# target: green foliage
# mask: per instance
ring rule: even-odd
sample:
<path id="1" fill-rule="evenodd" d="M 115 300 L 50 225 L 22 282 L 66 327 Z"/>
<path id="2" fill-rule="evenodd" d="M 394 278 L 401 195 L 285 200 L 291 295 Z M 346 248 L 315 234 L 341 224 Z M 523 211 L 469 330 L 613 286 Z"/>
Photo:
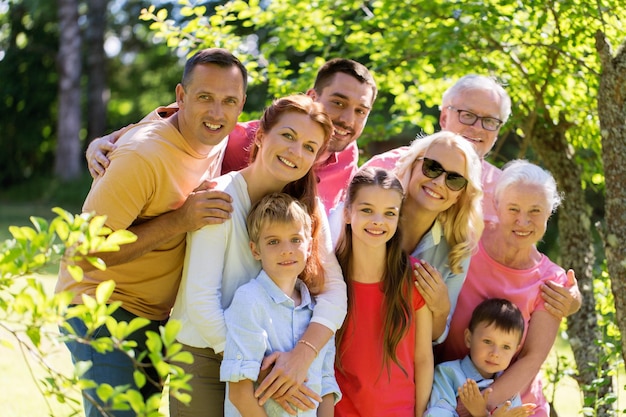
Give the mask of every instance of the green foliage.
<path id="1" fill-rule="evenodd" d="M 36 178 L 51 177 L 57 141 L 57 100 L 59 75 L 56 64 L 59 41 L 56 1 L 32 0 L 9 0 L 2 2 L 0 9 L 0 77 L 4 82 L 0 83 L 0 127 L 2 131 L 0 138 L 0 186 L 5 187 L 24 184 Z M 120 51 L 107 59 L 105 68 L 110 95 L 107 117 L 108 130 L 114 130 L 137 121 L 154 108 L 174 101 L 174 87 L 180 79 L 182 58 L 173 53 L 166 45 L 155 44 L 147 23 L 138 20 L 141 8 L 149 4 L 149 0 L 125 0 L 121 2 L 110 2 L 111 13 L 101 17 L 108 22 L 107 38 L 112 44 L 119 41 Z M 81 140 L 85 141 L 93 139 L 87 137 L 87 125 L 81 132 Z M 87 2 L 81 2 L 81 14 L 85 12 Z M 87 86 L 87 80 L 83 76 L 82 84 Z M 84 50 L 85 61 L 90 51 Z M 81 15 L 81 24 L 85 21 Z"/>
<path id="2" fill-rule="evenodd" d="M 143 0 L 125 0 L 124 2 L 111 4 L 110 16 L 108 16 L 109 37 L 119 42 L 119 52 L 108 59 L 106 69 L 108 84 L 111 94 L 108 105 L 107 120 L 109 130 L 116 130 L 131 123 L 135 123 L 159 105 L 166 105 L 175 101 L 174 90 L 182 75 L 183 58 L 166 45 L 154 41 L 155 34 L 149 29 L 149 23 L 138 18 L 142 9 L 151 2 Z"/>
<path id="3" fill-rule="evenodd" d="M 606 271 L 606 261 L 603 266 L 601 276 L 594 281 L 594 291 L 596 295 L 599 326 L 602 330 L 602 338 L 594 342 L 600 347 L 601 354 L 598 363 L 590 363 L 589 366 L 595 369 L 597 377 L 592 382 L 581 387 L 584 394 L 584 414 L 588 416 L 597 416 L 604 405 L 609 409 L 617 400 L 619 395 L 611 389 L 606 395 L 600 395 L 604 387 L 610 387 L 617 375 L 619 370 L 624 368 L 624 361 L 621 354 L 621 346 L 622 340 L 619 330 L 615 324 L 615 306 L 611 289 L 611 282 Z M 617 387 L 618 391 L 623 388 Z"/>
<path id="4" fill-rule="evenodd" d="M 601 353 L 597 363 L 590 363 L 586 365 L 594 371 L 595 377 L 590 383 L 580 385 L 583 402 L 583 416 L 616 415 L 622 415 L 613 408 L 619 398 L 619 393 L 626 389 L 618 385 L 612 386 L 615 381 L 619 381 L 619 373 L 624 371 L 624 361 L 621 355 L 621 335 L 615 323 L 615 306 L 611 289 L 611 282 L 606 271 L 606 262 L 605 262 L 598 277 L 593 281 L 595 298 L 597 303 L 596 307 L 599 326 L 602 330 L 601 338 L 592 342 Z M 543 370 L 547 381 L 552 387 L 550 403 L 554 404 L 559 384 L 565 376 L 577 379 L 576 364 L 571 361 L 569 357 L 561 353 L 557 353 L 554 363 Z M 561 333 L 565 335 L 566 327 L 565 322 L 561 322 Z M 586 343 L 586 341 L 577 341 L 576 343 Z"/>
<path id="5" fill-rule="evenodd" d="M 429 134 L 435 130 L 437 121 L 428 110 L 439 104 L 442 92 L 457 78 L 469 72 L 493 75 L 505 82 L 514 102 L 513 118 L 500 135 L 518 142 L 523 157 L 538 120 L 544 116 L 556 123 L 561 117 L 572 123 L 567 136 L 576 152 L 572 155 L 586 168 L 585 179 L 587 185 L 598 184 L 600 139 L 595 102 L 599 65 L 594 49 L 593 32 L 602 29 L 613 39 L 620 40 L 626 12 L 617 0 L 599 2 L 588 0 L 521 2 L 512 0 L 483 2 L 414 0 L 410 2 L 338 0 L 334 2 L 286 0 L 268 2 L 250 1 L 229 1 L 208 12 L 206 7 L 187 0 L 180 0 L 179 7 L 186 20 L 172 18 L 173 12 L 151 6 L 142 12 L 142 19 L 152 21 L 151 29 L 169 45 L 185 53 L 207 46 L 222 46 L 235 52 L 247 63 L 254 81 L 267 83 L 270 97 L 305 90 L 310 86 L 321 63 L 332 56 L 344 56 L 359 60 L 373 70 L 382 93 L 361 142 L 386 139 L 412 126 L 418 126 Z M 256 43 L 251 47 L 249 31 L 254 31 Z"/>
<path id="6" fill-rule="evenodd" d="M 120 302 L 109 302 L 115 287 L 114 281 L 105 281 L 98 286 L 95 297 L 82 296 L 83 304 L 71 305 L 73 295 L 67 291 L 51 295 L 47 294 L 40 282 L 32 274 L 47 264 L 63 259 L 61 266 L 69 269 L 76 280 L 82 279 L 82 272 L 77 263 L 86 260 L 100 269 L 106 266 L 93 253 L 119 250 L 119 246 L 136 240 L 136 236 L 127 231 L 112 231 L 104 226 L 105 217 L 86 214 L 74 215 L 59 208 L 54 208 L 55 218 L 49 222 L 43 218 L 31 217 L 32 226 L 10 227 L 10 232 L 13 237 L 0 245 L 0 327 L 12 336 L 11 340 L 3 340 L 3 344 L 13 346 L 13 341 L 24 354 L 34 358 L 46 375 L 38 383 L 41 395 L 47 400 L 52 397 L 61 403 L 69 403 L 76 414 L 82 408 L 81 403 L 71 398 L 78 398 L 81 389 L 96 388 L 97 395 L 105 404 L 100 410 L 103 416 L 110 416 L 113 410 L 132 409 L 141 417 L 159 417 L 160 395 L 154 395 L 144 402 L 140 392 L 127 386 L 113 387 L 107 384 L 98 385 L 82 377 L 91 366 L 89 362 L 76 362 L 73 374 L 67 375 L 47 364 L 47 346 L 61 342 L 85 343 L 102 353 L 118 350 L 126 353 L 136 366 L 135 381 L 139 389 L 147 384 L 162 384 L 170 377 L 170 394 L 184 402 L 190 401 L 188 380 L 192 377 L 186 374 L 176 363 L 192 363 L 192 357 L 181 349 L 175 338 L 181 324 L 173 320 L 158 329 L 160 333 L 147 331 L 147 350 L 135 355 L 136 342 L 127 339 L 131 334 L 144 328 L 150 321 L 143 318 L 136 318 L 129 322 L 118 322 L 110 316 L 120 306 Z M 159 374 L 160 381 L 148 380 L 142 370 L 144 358 L 148 358 Z M 85 336 L 78 336 L 65 320 L 76 317 L 84 322 L 88 330 Z M 94 337 L 96 330 L 105 325 L 111 337 Z M 85 395 L 83 401 L 96 401 L 88 395 Z M 63 328 L 65 335 L 58 334 L 57 327 Z"/>
<path id="7" fill-rule="evenodd" d="M 0 14 L 0 25 L 3 29 L 0 34 L 0 77 L 3 81 L 0 85 L 0 125 L 2 132 L 0 136 L 0 188 L 32 177 L 36 173 L 51 174 L 55 144 L 54 139 L 56 129 L 55 108 L 57 91 L 56 52 L 58 45 L 58 34 L 54 26 L 48 23 L 56 20 L 56 8 L 54 2 L 42 2 L 34 0 L 25 0 L 20 2 L 10 1 L 6 14 Z"/>

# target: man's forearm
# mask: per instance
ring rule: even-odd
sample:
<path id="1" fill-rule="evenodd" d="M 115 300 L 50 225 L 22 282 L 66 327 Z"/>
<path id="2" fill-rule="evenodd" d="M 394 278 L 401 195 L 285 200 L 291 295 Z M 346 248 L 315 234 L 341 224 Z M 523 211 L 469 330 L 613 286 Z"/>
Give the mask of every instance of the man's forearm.
<path id="1" fill-rule="evenodd" d="M 100 252 L 90 255 L 99 257 L 109 267 L 124 264 L 132 261 L 157 248 L 167 241 L 187 231 L 179 221 L 176 211 L 172 211 L 163 214 L 155 218 L 134 226 L 129 227 L 128 230 L 135 234 L 138 239 L 134 242 L 129 244 L 121 245 L 119 251 L 113 252 Z M 86 273 L 96 268 L 89 263 L 84 261 L 78 264 Z"/>

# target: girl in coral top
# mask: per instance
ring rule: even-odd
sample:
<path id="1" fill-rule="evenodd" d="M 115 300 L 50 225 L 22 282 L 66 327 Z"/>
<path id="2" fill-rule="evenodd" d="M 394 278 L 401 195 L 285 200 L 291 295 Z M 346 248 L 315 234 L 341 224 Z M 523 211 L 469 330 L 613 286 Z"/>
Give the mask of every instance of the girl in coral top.
<path id="1" fill-rule="evenodd" d="M 365 168 L 356 173 L 351 182 L 344 210 L 345 224 L 337 246 L 336 252 L 348 289 L 348 313 L 346 321 L 337 334 L 336 378 L 344 398 L 335 406 L 335 415 L 339 417 L 366 416 L 421 416 L 428 401 L 433 381 L 432 328 L 432 316 L 423 299 L 413 284 L 413 264 L 418 263 L 401 249 L 402 237 L 398 225 L 404 193 L 400 181 L 385 169 Z"/>

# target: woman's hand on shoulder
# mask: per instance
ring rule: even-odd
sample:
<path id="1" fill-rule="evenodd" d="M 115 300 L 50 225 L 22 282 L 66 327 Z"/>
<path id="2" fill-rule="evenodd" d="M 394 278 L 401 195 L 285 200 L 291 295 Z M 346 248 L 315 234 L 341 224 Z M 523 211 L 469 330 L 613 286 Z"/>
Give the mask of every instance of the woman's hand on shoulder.
<path id="1" fill-rule="evenodd" d="M 577 312 L 580 308 L 582 301 L 582 297 L 577 282 L 574 271 L 571 269 L 567 271 L 567 285 L 563 285 L 552 281 L 547 281 L 541 288 L 541 295 L 545 303 L 546 312 L 547 311 L 559 320 Z"/>
<path id="2" fill-rule="evenodd" d="M 440 274 L 435 267 L 422 260 L 420 262 L 413 265 L 415 281 L 415 285 L 430 310 L 436 315 L 448 315 L 450 311 L 450 305 L 447 287 Z"/>

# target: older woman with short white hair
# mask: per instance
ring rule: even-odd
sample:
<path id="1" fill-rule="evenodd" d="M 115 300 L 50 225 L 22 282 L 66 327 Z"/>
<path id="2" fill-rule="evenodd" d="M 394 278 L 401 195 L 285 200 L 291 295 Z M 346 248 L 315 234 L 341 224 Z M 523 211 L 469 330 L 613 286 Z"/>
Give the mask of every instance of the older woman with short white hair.
<path id="1" fill-rule="evenodd" d="M 568 295 L 567 291 L 562 292 L 562 315 L 547 310 L 541 294 L 543 288 L 551 282 L 564 288 L 574 284 L 573 270 L 567 273 L 537 249 L 537 244 L 545 234 L 549 217 L 561 203 L 561 195 L 552 174 L 540 167 L 523 160 L 515 160 L 505 166 L 495 188 L 494 200 L 498 221 L 487 225 L 480 240 L 478 252 L 472 257 L 468 273 L 457 302 L 457 307 L 451 321 L 449 336 L 440 348 L 442 353 L 437 359 L 443 361 L 463 358 L 468 352 L 464 339 L 464 329 L 468 327 L 471 313 L 480 302 L 488 298 L 505 298 L 515 303 L 522 311 L 526 324 L 520 352 L 512 364 L 491 386 L 493 390 L 488 400 L 489 411 L 511 398 L 515 393 L 520 392 L 524 403 L 533 403 L 537 405 L 534 416 L 549 417 L 549 405 L 543 395 L 539 371 L 556 338 L 562 316 L 575 309 L 580 301 Z"/>

